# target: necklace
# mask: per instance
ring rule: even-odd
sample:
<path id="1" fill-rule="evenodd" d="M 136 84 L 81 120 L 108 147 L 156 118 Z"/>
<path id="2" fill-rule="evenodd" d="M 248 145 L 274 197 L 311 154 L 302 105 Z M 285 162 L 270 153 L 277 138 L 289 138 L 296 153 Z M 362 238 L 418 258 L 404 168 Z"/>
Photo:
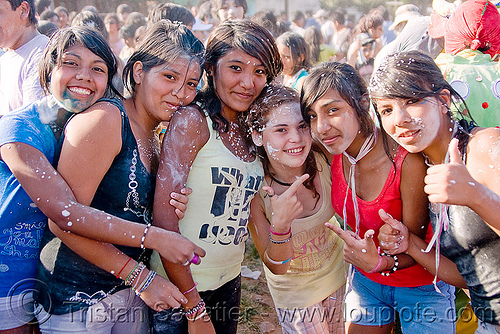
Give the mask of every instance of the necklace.
<path id="1" fill-rule="evenodd" d="M 272 180 L 279 184 L 283 186 L 288 186 L 288 187 L 292 185 L 292 183 L 283 182 L 278 180 L 270 173 L 269 175 Z"/>

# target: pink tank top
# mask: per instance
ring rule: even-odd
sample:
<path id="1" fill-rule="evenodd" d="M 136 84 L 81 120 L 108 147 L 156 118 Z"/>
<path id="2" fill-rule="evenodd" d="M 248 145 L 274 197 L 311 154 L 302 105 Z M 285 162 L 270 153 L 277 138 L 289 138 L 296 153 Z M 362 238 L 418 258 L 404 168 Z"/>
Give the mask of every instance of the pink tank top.
<path id="1" fill-rule="evenodd" d="M 392 166 L 382 190 L 376 199 L 372 201 L 365 201 L 357 196 L 360 218 L 360 229 L 359 234 L 362 238 L 368 229 L 375 229 L 374 241 L 378 247 L 378 230 L 384 223 L 380 218 L 378 212 L 381 207 L 393 217 L 398 220 L 402 221 L 402 204 L 400 191 L 401 175 L 401 166 L 408 152 L 400 146 L 394 158 L 395 166 Z M 404 287 L 412 287 L 432 284 L 434 276 L 427 271 L 420 265 L 417 264 L 410 267 L 398 270 L 394 273 L 388 276 L 383 276 L 379 273 L 374 273 L 370 274 L 358 268 L 361 273 L 377 283 L 391 286 Z M 331 168 L 332 174 L 332 205 L 335 211 L 340 215 L 342 215 L 347 186 L 342 165 L 342 154 L 334 155 Z M 350 189 L 346 205 L 346 211 L 348 224 L 354 231 L 355 227 L 355 217 L 351 191 Z"/>

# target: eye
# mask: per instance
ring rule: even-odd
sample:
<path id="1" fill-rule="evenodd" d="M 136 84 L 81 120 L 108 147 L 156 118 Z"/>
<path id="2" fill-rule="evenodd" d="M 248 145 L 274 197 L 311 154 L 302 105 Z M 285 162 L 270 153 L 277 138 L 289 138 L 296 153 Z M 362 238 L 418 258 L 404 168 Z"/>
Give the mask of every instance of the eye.
<path id="1" fill-rule="evenodd" d="M 299 129 L 307 130 L 309 129 L 309 125 L 306 123 L 304 122 L 299 125 Z"/>
<path id="2" fill-rule="evenodd" d="M 237 65 L 230 65 L 230 68 L 236 71 L 241 71 L 241 67 Z"/>
<path id="3" fill-rule="evenodd" d="M 414 98 L 413 99 L 409 99 L 405 102 L 409 105 L 416 104 L 420 102 L 421 100 L 422 99 Z"/>
<path id="4" fill-rule="evenodd" d="M 187 82 L 187 85 L 192 88 L 196 89 L 198 85 L 198 82 Z"/>
<path id="5" fill-rule="evenodd" d="M 328 110 L 328 114 L 330 115 L 334 113 L 339 109 L 337 108 L 331 108 Z"/>
<path id="6" fill-rule="evenodd" d="M 307 115 L 310 121 L 316 120 L 316 116 L 317 118 L 316 114 L 312 113 L 308 113 L 308 115 Z"/>
<path id="7" fill-rule="evenodd" d="M 382 116 L 387 116 L 391 114 L 392 112 L 392 108 L 383 108 L 379 111 Z"/>
<path id="8" fill-rule="evenodd" d="M 167 79 L 172 80 L 176 79 L 175 78 L 173 75 L 169 74 L 166 74 L 164 75 Z"/>
<path id="9" fill-rule="evenodd" d="M 66 60 L 62 62 L 63 65 L 70 66 L 77 66 L 77 63 L 75 61 L 71 60 Z"/>
<path id="10" fill-rule="evenodd" d="M 106 70 L 104 68 L 97 66 L 93 68 L 94 71 L 102 73 L 106 73 Z"/>
<path id="11" fill-rule="evenodd" d="M 262 75 L 266 75 L 266 71 L 263 69 L 257 69 L 256 72 L 257 74 Z"/>

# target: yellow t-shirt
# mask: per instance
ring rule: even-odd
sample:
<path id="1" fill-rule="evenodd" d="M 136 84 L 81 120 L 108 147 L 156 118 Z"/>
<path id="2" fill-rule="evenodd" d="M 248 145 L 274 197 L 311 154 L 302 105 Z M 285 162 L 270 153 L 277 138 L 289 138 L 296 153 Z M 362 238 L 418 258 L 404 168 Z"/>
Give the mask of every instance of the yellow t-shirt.
<path id="1" fill-rule="evenodd" d="M 287 273 L 283 275 L 274 275 L 264 264 L 264 269 L 269 289 L 276 307 L 283 308 L 304 308 L 320 302 L 345 284 L 346 271 L 343 256 L 343 241 L 332 231 L 323 225 L 328 221 L 333 224 L 338 224 L 331 203 L 331 187 L 332 183 L 330 169 L 324 157 L 319 154 L 315 154 L 321 183 L 320 199 L 321 207 L 313 216 L 293 220 L 292 227 L 293 256 Z M 262 189 L 259 193 L 266 205 L 266 216 L 270 220 L 271 214 L 269 198 Z"/>

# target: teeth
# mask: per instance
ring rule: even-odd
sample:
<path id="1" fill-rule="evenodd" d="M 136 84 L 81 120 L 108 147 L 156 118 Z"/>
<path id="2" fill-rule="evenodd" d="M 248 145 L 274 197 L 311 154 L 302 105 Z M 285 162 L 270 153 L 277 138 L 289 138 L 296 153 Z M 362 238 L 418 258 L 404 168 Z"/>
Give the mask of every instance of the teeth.
<path id="1" fill-rule="evenodd" d="M 68 91 L 69 90 L 72 92 L 82 95 L 89 95 L 91 94 L 91 90 L 83 88 L 75 87 L 68 87 Z"/>
<path id="2" fill-rule="evenodd" d="M 298 153 L 302 152 L 303 148 L 296 148 L 298 149 L 286 150 L 285 151 L 285 152 L 290 153 Z"/>

